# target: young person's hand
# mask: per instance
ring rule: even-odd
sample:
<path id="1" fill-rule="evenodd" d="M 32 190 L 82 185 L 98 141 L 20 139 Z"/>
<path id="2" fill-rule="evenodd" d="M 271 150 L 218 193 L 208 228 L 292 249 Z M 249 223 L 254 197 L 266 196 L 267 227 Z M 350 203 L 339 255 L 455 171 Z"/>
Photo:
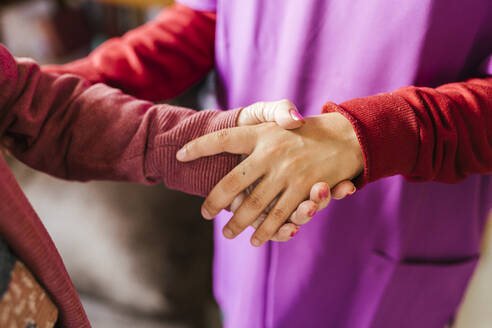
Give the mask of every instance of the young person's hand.
<path id="1" fill-rule="evenodd" d="M 246 107 L 241 110 L 237 120 L 237 126 L 239 127 L 269 122 L 274 122 L 284 129 L 295 129 L 300 127 L 305 124 L 305 120 L 299 112 L 297 108 L 291 101 L 285 99 L 283 100 L 268 102 L 258 102 Z"/>
<path id="2" fill-rule="evenodd" d="M 306 119 L 306 124 L 300 128 L 292 131 L 286 130 L 273 123 L 266 123 L 253 126 L 246 126 L 223 130 L 201 137 L 185 145 L 177 154 L 178 160 L 189 161 L 202 157 L 225 152 L 250 155 L 217 184 L 206 199 L 202 207 L 202 215 L 206 218 L 212 218 L 231 203 L 236 196 L 255 182 L 260 181 L 224 228 L 223 233 L 228 238 L 233 238 L 254 222 L 274 199 L 279 196 L 278 201 L 254 234 L 251 241 L 254 246 L 259 246 L 271 239 L 302 202 L 310 195 L 311 188 L 320 181 L 333 186 L 343 181 L 353 179 L 363 171 L 363 155 L 356 135 L 350 122 L 339 113 L 330 113 Z"/>

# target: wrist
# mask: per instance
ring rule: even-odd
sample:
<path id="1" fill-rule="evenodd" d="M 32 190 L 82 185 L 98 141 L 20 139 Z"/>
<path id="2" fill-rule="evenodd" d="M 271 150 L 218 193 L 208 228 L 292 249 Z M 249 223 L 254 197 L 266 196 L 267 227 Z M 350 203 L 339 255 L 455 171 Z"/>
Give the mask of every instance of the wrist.
<path id="1" fill-rule="evenodd" d="M 364 169 L 364 157 L 361 144 L 357 134 L 350 120 L 343 115 L 339 113 L 333 113 L 333 115 L 336 115 L 338 120 L 340 120 L 341 129 L 342 131 L 341 135 L 343 136 L 348 147 L 349 151 L 353 158 L 355 172 L 351 178 L 352 180 L 362 174 Z"/>
<path id="2" fill-rule="evenodd" d="M 381 178 L 398 174 L 409 175 L 415 166 L 419 148 L 420 134 L 415 112 L 404 97 L 397 92 L 385 93 L 362 98 L 357 98 L 344 102 L 339 105 L 329 102 L 324 105 L 323 112 L 336 112 L 342 114 L 352 123 L 361 144 L 365 162 L 363 174 L 357 178 L 356 184 L 359 189 L 369 182 L 375 181 Z"/>
<path id="3" fill-rule="evenodd" d="M 337 112 L 334 112 L 321 115 L 320 116 L 325 123 L 324 136 L 325 140 L 335 139 L 344 155 L 344 159 L 345 167 L 343 180 L 349 179 L 351 180 L 356 178 L 362 174 L 364 170 L 364 157 L 362 148 L 358 137 L 350 120 L 343 115 Z M 328 147 L 333 147 L 333 144 L 330 142 Z"/>

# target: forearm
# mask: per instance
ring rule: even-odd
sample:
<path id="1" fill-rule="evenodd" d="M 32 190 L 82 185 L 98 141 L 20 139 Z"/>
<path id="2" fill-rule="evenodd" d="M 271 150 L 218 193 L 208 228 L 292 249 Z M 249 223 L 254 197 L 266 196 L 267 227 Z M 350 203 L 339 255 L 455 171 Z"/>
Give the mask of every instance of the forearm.
<path id="1" fill-rule="evenodd" d="M 166 105 L 157 105 L 132 98 L 102 84 L 92 85 L 75 76 L 58 76 L 41 72 L 34 62 L 25 60 L 15 61 L 2 47 L 1 52 L 2 77 L 0 87 L 5 90 L 0 99 L 0 136 L 7 138 L 11 153 L 29 166 L 58 177 L 84 181 L 93 179 L 120 180 L 147 183 L 165 182 L 169 187 L 190 193 L 205 195 L 222 176 L 238 162 L 236 156 L 226 155 L 205 159 L 186 165 L 178 163 L 175 158 L 176 150 L 189 140 L 213 131 L 234 126 L 236 122 L 238 111 L 223 112 L 215 111 L 196 112 L 192 110 Z"/>
<path id="2" fill-rule="evenodd" d="M 357 134 L 364 154 L 365 163 L 364 172 L 357 180 L 359 186 L 386 176 L 401 174 L 411 181 L 437 181 L 449 183 L 455 183 L 472 174 L 486 174 L 492 172 L 492 77 L 481 79 L 473 79 L 465 82 L 447 84 L 435 89 L 411 87 L 403 88 L 390 93 L 385 93 L 370 97 L 355 99 L 337 105 L 330 103 L 325 105 L 324 112 L 339 111 L 350 119 Z"/>
<path id="3" fill-rule="evenodd" d="M 157 101 L 168 99 L 177 95 L 199 80 L 214 66 L 215 13 L 196 11 L 181 4 L 177 4 L 165 10 L 153 21 L 129 32 L 121 38 L 115 38 L 106 42 L 94 51 L 86 58 L 62 66 L 46 66 L 44 70 L 56 73 L 70 73 L 83 77 L 92 83 L 101 82 L 120 89 L 127 93 L 146 100 Z"/>

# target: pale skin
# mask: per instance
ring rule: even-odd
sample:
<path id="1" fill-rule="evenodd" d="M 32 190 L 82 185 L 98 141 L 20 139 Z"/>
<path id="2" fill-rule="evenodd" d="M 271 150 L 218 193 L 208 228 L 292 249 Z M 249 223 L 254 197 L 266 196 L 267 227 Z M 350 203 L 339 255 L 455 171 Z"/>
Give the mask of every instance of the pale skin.
<path id="1" fill-rule="evenodd" d="M 199 138 L 184 146 L 177 156 L 178 160 L 187 161 L 224 152 L 250 155 L 215 186 L 206 199 L 202 207 L 202 215 L 209 220 L 233 203 L 234 199 L 249 187 L 259 181 L 253 188 L 251 192 L 239 206 L 234 206 L 234 215 L 222 231 L 227 238 L 234 238 L 250 225 L 258 227 L 251 239 L 252 246 L 259 246 L 271 239 L 285 240 L 286 231 L 297 230 L 299 225 L 307 223 L 312 218 L 313 210 L 318 211 L 327 205 L 330 199 L 329 192 L 327 197 L 321 198 L 328 186 L 337 186 L 332 192 L 336 198 L 341 198 L 356 191 L 350 180 L 361 174 L 364 166 L 362 151 L 352 126 L 344 116 L 338 113 L 331 113 L 305 119 L 305 124 L 294 130 L 287 130 L 274 123 L 267 123 L 251 126 L 245 126 L 219 131 Z M 262 214 L 277 196 L 278 200 L 262 223 Z M 285 223 L 289 218 L 291 222 Z"/>
<path id="2" fill-rule="evenodd" d="M 279 241 L 284 242 L 289 240 L 296 235 L 302 225 L 306 224 L 311 221 L 316 213 L 327 207 L 331 199 L 342 199 L 355 193 L 356 189 L 352 182 L 348 181 L 344 181 L 335 186 L 331 192 L 328 183 L 321 182 L 314 185 L 311 190 L 309 199 L 302 202 L 290 217 L 287 222 L 283 224 L 271 239 L 273 241 Z M 251 191 L 251 186 L 248 191 L 240 194 L 235 198 L 230 206 L 229 210 L 234 214 Z M 274 200 L 253 223 L 251 226 L 256 229 L 264 222 L 269 212 L 276 202 Z"/>

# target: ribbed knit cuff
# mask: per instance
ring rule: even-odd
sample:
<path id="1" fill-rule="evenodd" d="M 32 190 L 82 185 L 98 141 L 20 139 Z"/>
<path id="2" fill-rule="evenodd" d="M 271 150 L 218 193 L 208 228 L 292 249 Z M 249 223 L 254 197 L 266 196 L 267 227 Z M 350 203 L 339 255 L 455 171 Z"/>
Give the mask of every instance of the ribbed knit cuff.
<path id="1" fill-rule="evenodd" d="M 417 160 L 419 145 L 419 130 L 415 112 L 404 98 L 394 93 L 386 93 L 363 98 L 358 98 L 344 102 L 339 105 L 332 103 L 326 103 L 323 108 L 323 112 L 339 112 L 350 120 L 358 137 L 364 156 L 364 172 L 353 181 L 359 189 L 368 183 L 384 177 L 400 174 L 408 174 L 413 168 Z"/>
<path id="2" fill-rule="evenodd" d="M 199 159 L 192 162 L 183 163 L 176 160 L 176 152 L 186 143 L 203 135 L 223 129 L 235 127 L 240 109 L 225 112 L 217 111 L 203 111 L 190 116 L 170 134 L 166 134 L 161 137 L 157 135 L 156 142 L 157 147 L 151 158 L 151 165 L 160 172 L 163 178 L 164 182 L 169 188 L 179 190 L 191 194 L 202 196 L 206 196 L 217 183 L 231 170 L 239 163 L 239 156 L 231 154 L 221 154 Z"/>

